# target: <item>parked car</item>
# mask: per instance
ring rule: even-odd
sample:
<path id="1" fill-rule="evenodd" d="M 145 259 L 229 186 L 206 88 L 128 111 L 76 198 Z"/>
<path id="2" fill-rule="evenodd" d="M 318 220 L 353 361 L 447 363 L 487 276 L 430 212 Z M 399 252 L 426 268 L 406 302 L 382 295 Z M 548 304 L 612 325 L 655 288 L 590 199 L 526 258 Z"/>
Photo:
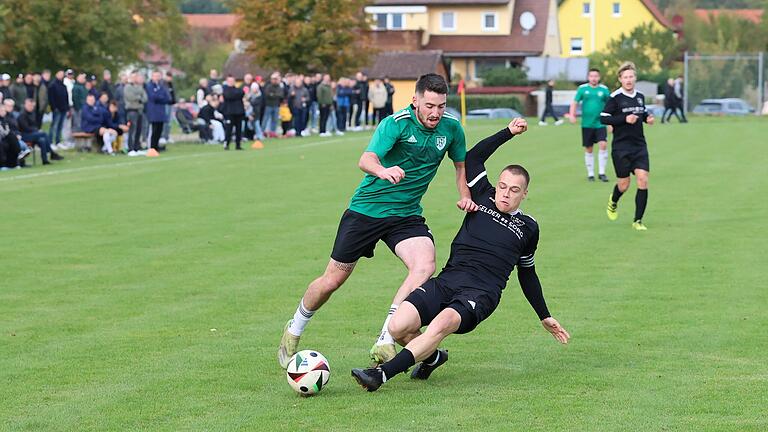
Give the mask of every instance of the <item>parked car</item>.
<path id="1" fill-rule="evenodd" d="M 480 109 L 470 110 L 467 114 L 467 119 L 510 119 L 518 117 L 525 117 L 517 111 L 513 109 L 509 108 L 489 108 L 487 109 Z"/>
<path id="2" fill-rule="evenodd" d="M 665 109 L 662 105 L 654 104 L 648 104 L 650 105 L 646 105 L 646 112 L 652 115 L 658 119 L 660 121 L 662 117 L 665 110 Z"/>
<path id="3" fill-rule="evenodd" d="M 738 98 L 725 98 L 721 99 L 705 99 L 693 108 L 693 113 L 705 115 L 734 115 L 732 116 L 748 115 L 754 113 L 755 109 L 749 105 L 746 101 Z"/>

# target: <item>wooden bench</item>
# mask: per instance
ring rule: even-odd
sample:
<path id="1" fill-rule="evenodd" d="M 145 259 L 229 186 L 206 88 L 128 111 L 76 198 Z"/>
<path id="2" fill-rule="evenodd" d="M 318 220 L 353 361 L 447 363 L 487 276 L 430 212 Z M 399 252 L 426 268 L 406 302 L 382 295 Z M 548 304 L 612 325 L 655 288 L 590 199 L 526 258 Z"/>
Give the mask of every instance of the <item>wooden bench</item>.
<path id="1" fill-rule="evenodd" d="M 73 132 L 72 136 L 75 142 L 76 149 L 79 151 L 86 151 L 90 152 L 97 144 L 96 143 L 95 134 L 91 133 L 81 132 Z"/>

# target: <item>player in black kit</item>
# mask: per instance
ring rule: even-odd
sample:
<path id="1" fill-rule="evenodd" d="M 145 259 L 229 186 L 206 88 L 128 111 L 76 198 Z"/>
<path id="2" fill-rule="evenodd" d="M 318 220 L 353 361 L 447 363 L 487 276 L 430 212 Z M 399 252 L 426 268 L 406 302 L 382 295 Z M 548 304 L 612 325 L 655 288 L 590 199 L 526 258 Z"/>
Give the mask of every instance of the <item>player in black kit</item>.
<path id="1" fill-rule="evenodd" d="M 636 72 L 634 63 L 626 62 L 620 68 L 618 74 L 621 87 L 613 93 L 606 104 L 600 116 L 601 123 L 613 126 L 612 157 L 617 178 L 617 182 L 609 199 L 607 209 L 608 218 L 612 221 L 618 218 L 617 205 L 620 197 L 629 188 L 631 172 L 635 174 L 638 188 L 635 199 L 636 207 L 633 228 L 640 231 L 648 230 L 642 220 L 646 208 L 648 195 L 649 160 L 647 144 L 643 132 L 643 122 L 653 125 L 654 117 L 646 110 L 643 94 L 635 90 Z"/>
<path id="2" fill-rule="evenodd" d="M 520 204 L 527 194 L 529 174 L 521 165 L 509 165 L 503 170 L 495 188 L 488 180 L 484 162 L 505 142 L 528 129 L 525 119 L 516 118 L 508 127 L 478 143 L 466 154 L 466 173 L 472 198 L 479 208 L 476 212 L 467 214 L 451 246 L 450 258 L 440 274 L 412 292 L 395 313 L 389 324 L 389 331 L 398 343 L 404 347 L 393 359 L 376 368 L 351 370 L 353 376 L 367 391 L 376 391 L 384 382 L 421 361 L 411 374 L 413 379 L 427 379 L 434 370 L 448 360 L 447 351 L 437 349 L 442 340 L 452 333 L 462 334 L 470 332 L 481 322 L 490 316 L 499 303 L 502 292 L 514 267 L 518 266 L 518 279 L 525 296 L 537 314 L 543 326 L 561 343 L 567 343 L 570 335 L 548 312 L 534 264 L 534 256 L 539 236 L 539 229 L 535 220 L 518 209 Z M 422 335 L 420 329 L 424 326 L 428 326 Z"/>

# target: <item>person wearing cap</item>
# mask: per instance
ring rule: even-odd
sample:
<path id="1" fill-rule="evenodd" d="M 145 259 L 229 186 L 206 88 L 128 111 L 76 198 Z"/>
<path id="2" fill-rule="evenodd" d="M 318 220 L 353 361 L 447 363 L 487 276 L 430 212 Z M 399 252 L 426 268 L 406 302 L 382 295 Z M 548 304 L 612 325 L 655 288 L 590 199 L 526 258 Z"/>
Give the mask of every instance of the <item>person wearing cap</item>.
<path id="1" fill-rule="evenodd" d="M 58 70 L 55 75 L 55 79 L 51 83 L 48 89 L 48 99 L 52 113 L 52 121 L 48 137 L 53 149 L 61 147 L 61 134 L 63 127 L 65 118 L 66 118 L 70 108 L 68 92 L 63 80 L 65 74 L 63 70 Z"/>
<path id="2" fill-rule="evenodd" d="M 96 99 L 98 100 L 101 94 L 101 93 L 98 87 L 98 83 L 97 79 L 95 75 L 91 75 L 88 77 L 88 81 L 86 87 L 88 90 L 88 94 L 93 94 Z"/>

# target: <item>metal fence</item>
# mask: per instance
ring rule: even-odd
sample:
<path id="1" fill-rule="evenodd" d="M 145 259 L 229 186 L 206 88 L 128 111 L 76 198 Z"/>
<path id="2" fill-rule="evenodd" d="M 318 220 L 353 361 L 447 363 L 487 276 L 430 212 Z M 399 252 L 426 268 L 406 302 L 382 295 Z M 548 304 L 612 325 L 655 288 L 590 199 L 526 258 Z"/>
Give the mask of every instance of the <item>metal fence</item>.
<path id="1" fill-rule="evenodd" d="M 744 99 L 759 115 L 766 100 L 766 70 L 765 53 L 743 53 L 712 55 L 686 52 L 684 56 L 684 108 L 686 112 L 692 109 L 704 99 L 723 98 L 735 98 Z"/>

